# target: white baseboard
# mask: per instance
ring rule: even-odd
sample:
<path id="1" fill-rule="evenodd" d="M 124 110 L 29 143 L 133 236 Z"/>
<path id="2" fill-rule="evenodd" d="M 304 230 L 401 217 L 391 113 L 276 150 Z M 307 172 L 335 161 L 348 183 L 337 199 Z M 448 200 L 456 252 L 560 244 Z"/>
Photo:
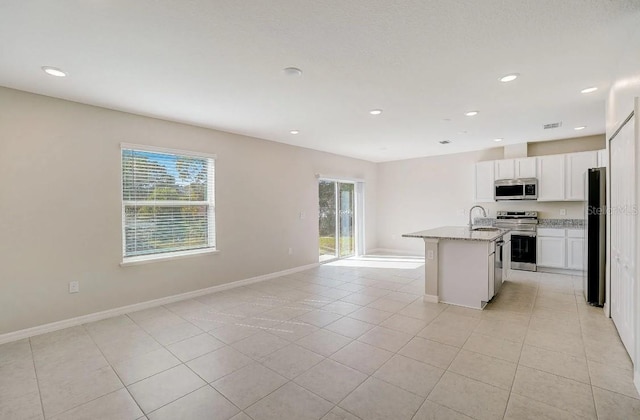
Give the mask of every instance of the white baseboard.
<path id="1" fill-rule="evenodd" d="M 439 303 L 439 299 L 438 296 L 434 295 L 429 295 L 425 294 L 424 296 L 423 294 L 423 302 L 428 303 Z"/>
<path id="2" fill-rule="evenodd" d="M 112 317 L 128 313 L 168 304 L 226 290 L 248 285 L 313 268 L 318 267 L 320 263 L 315 263 L 298 267 L 241 280 L 170 296 L 120 307 L 41 325 L 4 334 L 0 334 L 0 344 L 11 342 L 38 335 L 101 320 Z"/>
<path id="3" fill-rule="evenodd" d="M 578 270 L 572 270 L 559 268 L 543 267 L 539 267 L 538 265 L 536 273 L 537 272 L 544 273 L 557 274 L 566 275 L 577 276 L 581 276 L 582 272 Z"/>

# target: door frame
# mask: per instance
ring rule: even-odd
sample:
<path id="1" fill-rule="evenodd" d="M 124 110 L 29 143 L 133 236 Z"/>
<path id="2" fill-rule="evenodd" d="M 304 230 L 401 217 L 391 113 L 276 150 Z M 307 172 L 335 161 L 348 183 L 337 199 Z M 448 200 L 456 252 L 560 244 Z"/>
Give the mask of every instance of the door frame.
<path id="1" fill-rule="evenodd" d="M 611 160 L 611 144 L 617 137 L 620 131 L 628 124 L 633 124 L 633 144 L 635 159 L 633 182 L 634 198 L 634 205 L 637 210 L 640 196 L 640 183 L 638 179 L 639 174 L 637 164 L 640 160 L 640 119 L 638 113 L 640 109 L 640 100 L 636 97 L 634 109 L 622 122 L 606 142 L 607 157 L 606 176 L 606 187 L 607 207 L 612 206 L 611 197 L 611 173 L 614 169 Z M 628 355 L 634 362 L 634 382 L 640 393 L 640 309 L 638 305 L 640 298 L 640 224 L 636 220 L 635 232 L 632 232 L 635 248 L 635 269 L 633 275 L 635 279 L 632 295 L 634 300 L 631 326 L 633 353 Z M 607 264 L 606 269 L 606 299 L 604 310 L 606 316 L 612 318 L 611 286 L 612 268 L 612 241 L 611 214 L 606 219 Z"/>
<path id="2" fill-rule="evenodd" d="M 365 217 L 364 207 L 365 193 L 365 182 L 363 179 L 337 176 L 332 176 L 316 174 L 316 187 L 318 187 L 320 181 L 327 181 L 341 183 L 347 183 L 354 184 L 354 217 L 355 221 L 354 226 L 354 254 L 351 256 L 360 256 L 366 254 L 365 241 L 364 225 Z M 339 251 L 339 226 L 336 222 L 336 247 Z M 335 261 L 345 257 L 336 256 L 335 258 L 329 259 L 320 263 L 326 263 Z M 339 197 L 336 197 L 336 205 L 339 206 Z M 319 239 L 319 230 L 316 236 Z M 316 195 L 319 197 L 319 190 Z"/>

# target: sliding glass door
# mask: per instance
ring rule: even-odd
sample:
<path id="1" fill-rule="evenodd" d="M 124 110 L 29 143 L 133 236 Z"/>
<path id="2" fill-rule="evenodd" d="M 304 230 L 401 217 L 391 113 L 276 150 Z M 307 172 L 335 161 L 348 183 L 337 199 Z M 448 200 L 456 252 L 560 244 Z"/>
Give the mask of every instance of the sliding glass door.
<path id="1" fill-rule="evenodd" d="M 321 262 L 333 259 L 347 257 L 355 255 L 356 251 L 356 185 L 352 182 L 343 182 L 331 180 L 319 179 L 319 257 Z"/>

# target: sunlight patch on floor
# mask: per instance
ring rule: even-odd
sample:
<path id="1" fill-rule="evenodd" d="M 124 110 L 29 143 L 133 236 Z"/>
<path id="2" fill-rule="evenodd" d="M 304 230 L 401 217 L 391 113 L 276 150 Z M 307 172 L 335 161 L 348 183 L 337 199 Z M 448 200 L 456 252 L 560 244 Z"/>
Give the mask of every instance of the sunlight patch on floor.
<path id="1" fill-rule="evenodd" d="M 375 268 L 413 269 L 416 269 L 424 265 L 424 258 L 412 256 L 386 255 L 364 255 L 366 256 L 353 257 L 324 264 L 329 266 L 352 267 Z"/>

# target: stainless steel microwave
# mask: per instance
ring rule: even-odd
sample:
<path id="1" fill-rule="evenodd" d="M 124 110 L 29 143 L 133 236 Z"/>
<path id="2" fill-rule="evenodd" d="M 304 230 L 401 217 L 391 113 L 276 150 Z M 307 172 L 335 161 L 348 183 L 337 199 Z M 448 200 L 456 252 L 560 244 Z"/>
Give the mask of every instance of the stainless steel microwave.
<path id="1" fill-rule="evenodd" d="M 538 180 L 535 178 L 523 178 L 519 179 L 504 179 L 495 181 L 494 197 L 496 201 L 519 200 L 537 200 L 538 196 Z"/>

